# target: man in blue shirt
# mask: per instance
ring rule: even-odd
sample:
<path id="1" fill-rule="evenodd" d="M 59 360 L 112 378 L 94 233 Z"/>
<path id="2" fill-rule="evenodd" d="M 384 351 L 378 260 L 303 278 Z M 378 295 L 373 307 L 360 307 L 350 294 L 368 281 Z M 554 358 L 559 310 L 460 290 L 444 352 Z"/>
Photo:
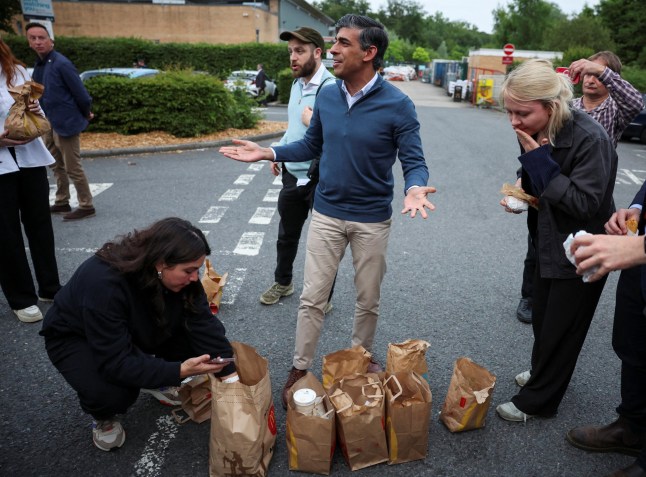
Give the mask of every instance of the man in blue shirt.
<path id="1" fill-rule="evenodd" d="M 333 57 L 333 69 L 337 77 L 336 86 L 322 89 L 316 102 L 310 125 L 303 139 L 275 148 L 263 148 L 253 142 L 234 140 L 235 145 L 219 149 L 225 156 L 244 162 L 267 160 L 279 162 L 299 162 L 320 154 L 320 180 L 315 192 L 314 209 L 309 229 L 304 275 L 304 287 L 300 300 L 293 365 L 282 393 L 284 408 L 288 389 L 311 368 L 324 318 L 324 309 L 339 264 L 349 243 L 351 248 L 355 274 L 354 281 L 357 295 L 351 345 L 360 345 L 371 352 L 379 314 L 380 287 L 386 271 L 386 252 L 390 229 L 394 188 L 393 165 L 399 158 L 405 179 L 403 214 L 427 216 L 426 209 L 433 210 L 434 206 L 427 199 L 427 194 L 435 192 L 435 188 L 427 187 L 428 173 L 419 133 L 419 124 L 412 101 L 398 89 L 385 81 L 378 73 L 388 44 L 388 37 L 383 25 L 368 17 L 350 14 L 341 18 L 336 26 L 336 40 L 330 51 Z M 382 369 L 374 360 L 368 369 L 371 373 Z"/>
<path id="2" fill-rule="evenodd" d="M 53 169 L 57 184 L 55 203 L 50 209 L 51 213 L 64 213 L 63 220 L 67 221 L 82 219 L 96 215 L 88 181 L 82 166 L 80 152 L 80 133 L 85 130 L 91 117 L 91 98 L 80 79 L 76 69 L 69 59 L 54 50 L 54 43 L 45 27 L 39 23 L 28 23 L 25 28 L 30 47 L 36 52 L 39 58 L 34 67 L 33 77 L 35 81 L 44 85 L 44 93 L 40 101 L 41 106 L 52 126 L 52 131 L 43 136 L 46 145 L 55 160 Z M 78 209 L 72 211 L 69 203 L 70 197 L 69 187 L 71 179 L 76 190 L 79 204 Z"/>

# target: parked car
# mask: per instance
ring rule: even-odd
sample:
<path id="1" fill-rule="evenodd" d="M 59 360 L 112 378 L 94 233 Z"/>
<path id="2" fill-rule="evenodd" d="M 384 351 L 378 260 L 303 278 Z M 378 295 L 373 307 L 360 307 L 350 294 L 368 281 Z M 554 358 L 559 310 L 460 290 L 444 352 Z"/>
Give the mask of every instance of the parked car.
<path id="1" fill-rule="evenodd" d="M 255 84 L 255 78 L 258 72 L 251 70 L 241 70 L 239 71 L 233 71 L 224 82 L 224 86 L 230 91 L 241 89 L 245 90 L 249 96 L 256 97 L 258 96 L 258 90 Z M 277 87 L 274 81 L 268 78 L 267 77 L 265 91 L 269 100 L 274 101 L 278 95 Z"/>
<path id="2" fill-rule="evenodd" d="M 98 76 L 113 76 L 124 77 L 132 79 L 155 76 L 160 73 L 160 70 L 147 68 L 103 68 L 105 69 L 88 70 L 79 74 L 82 81 L 86 81 L 91 78 Z"/>
<path id="3" fill-rule="evenodd" d="M 646 144 L 646 106 L 631 122 L 627 128 L 624 131 L 622 135 L 622 139 L 629 140 L 633 138 L 638 138 L 642 144 Z M 646 105 L 646 94 L 642 94 L 643 100 Z"/>

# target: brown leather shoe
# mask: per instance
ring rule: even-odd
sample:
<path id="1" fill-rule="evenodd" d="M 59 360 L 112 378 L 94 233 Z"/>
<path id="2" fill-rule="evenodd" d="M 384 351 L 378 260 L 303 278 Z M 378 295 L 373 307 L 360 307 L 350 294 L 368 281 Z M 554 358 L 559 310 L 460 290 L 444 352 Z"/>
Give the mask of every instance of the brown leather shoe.
<path id="1" fill-rule="evenodd" d="M 307 370 L 300 370 L 294 367 L 290 371 L 289 375 L 285 384 L 282 391 L 282 401 L 283 409 L 287 409 L 288 392 L 291 388 L 296 382 L 307 374 Z"/>
<path id="2" fill-rule="evenodd" d="M 370 373 L 378 373 L 383 372 L 383 367 L 375 360 L 371 358 L 370 362 L 368 365 L 367 372 Z"/>
<path id="3" fill-rule="evenodd" d="M 594 452 L 614 452 L 637 456 L 646 442 L 646 435 L 643 433 L 637 433 L 632 430 L 628 421 L 624 418 L 620 416 L 617 420 L 610 424 L 602 427 L 589 426 L 576 428 L 569 431 L 566 435 L 567 441 L 574 446 L 581 449 Z"/>
<path id="4" fill-rule="evenodd" d="M 94 208 L 84 209 L 78 208 L 74 210 L 74 211 L 63 216 L 63 221 L 70 221 L 79 220 L 95 216 L 96 212 Z"/>
<path id="5" fill-rule="evenodd" d="M 636 463 L 633 464 L 623 469 L 618 470 L 611 474 L 605 477 L 646 477 L 646 471 L 640 466 Z"/>
<path id="6" fill-rule="evenodd" d="M 54 205 L 50 206 L 50 213 L 54 214 L 67 213 L 71 212 L 72 210 L 70 205 L 69 204 L 66 204 L 62 205 Z"/>

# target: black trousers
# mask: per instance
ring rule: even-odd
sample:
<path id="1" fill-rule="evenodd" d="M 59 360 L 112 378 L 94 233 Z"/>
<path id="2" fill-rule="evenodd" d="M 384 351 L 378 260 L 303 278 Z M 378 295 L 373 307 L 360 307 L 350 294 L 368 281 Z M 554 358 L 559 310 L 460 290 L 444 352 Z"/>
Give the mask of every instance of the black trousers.
<path id="1" fill-rule="evenodd" d="M 46 166 L 31 168 L 23 168 L 16 172 L 0 175 L 0 286 L 12 310 L 24 309 L 37 303 L 37 296 L 25 249 L 23 230 L 27 238 L 38 287 L 38 296 L 52 298 L 60 288 L 58 271 L 55 254 L 54 236 L 49 208 L 49 187 Z"/>
<path id="2" fill-rule="evenodd" d="M 531 299 L 533 296 L 533 283 L 536 265 L 536 254 L 534 245 L 530 234 L 527 235 L 528 242 L 528 246 L 524 264 L 521 289 L 521 297 Z"/>
<path id="3" fill-rule="evenodd" d="M 540 277 L 540 265 L 537 259 L 534 280 L 533 313 L 532 325 L 534 334 L 534 342 L 531 361 L 531 378 L 512 400 L 518 409 L 530 415 L 549 416 L 555 415 L 566 391 L 607 278 L 591 283 L 584 283 L 581 278 L 567 279 L 548 279 Z"/>
<path id="4" fill-rule="evenodd" d="M 293 266 L 297 253 L 303 226 L 306 221 L 311 210 L 315 184 L 309 183 L 303 186 L 297 186 L 297 180 L 283 165 L 282 172 L 282 179 L 283 187 L 279 193 L 278 204 L 278 210 L 280 218 L 276 247 L 277 251 L 277 265 L 275 271 L 275 281 L 281 285 L 287 285 L 291 283 L 293 278 Z M 333 283 L 328 302 L 331 300 L 334 289 Z"/>
<path id="5" fill-rule="evenodd" d="M 77 393 L 82 410 L 97 420 L 103 420 L 111 418 L 118 414 L 123 414 L 136 400 L 140 392 L 140 387 L 127 386 L 113 382 L 99 373 L 98 367 L 92 350 L 84 337 L 76 336 L 65 337 L 45 337 L 45 343 L 47 352 L 51 361 L 64 378 Z M 157 353 L 156 357 L 175 362 L 181 362 L 197 355 L 191 347 L 187 337 L 183 335 L 176 335 L 166 343 L 162 352 Z"/>

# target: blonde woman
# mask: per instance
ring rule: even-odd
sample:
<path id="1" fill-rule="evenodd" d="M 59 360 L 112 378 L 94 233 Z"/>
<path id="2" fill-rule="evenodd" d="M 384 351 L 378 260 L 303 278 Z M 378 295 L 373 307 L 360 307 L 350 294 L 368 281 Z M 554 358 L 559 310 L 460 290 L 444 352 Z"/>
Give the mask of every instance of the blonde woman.
<path id="1" fill-rule="evenodd" d="M 502 101 L 521 148 L 522 188 L 539 199 L 539 209 L 528 211 L 528 228 L 536 247 L 537 263 L 534 280 L 533 319 L 534 342 L 531 359 L 531 370 L 519 374 L 515 380 L 522 388 L 510 401 L 498 406 L 497 411 L 502 418 L 511 421 L 524 421 L 535 416 L 550 417 L 555 415 L 567 388 L 605 283 L 605 278 L 593 283 L 585 283 L 565 255 L 563 244 L 569 234 L 584 230 L 592 234 L 604 233 L 604 224 L 614 212 L 613 192 L 617 167 L 617 156 L 612 143 L 603 127 L 583 112 L 570 108 L 569 103 L 572 98 L 572 86 L 567 76 L 556 73 L 551 63 L 544 60 L 529 60 L 510 73 L 502 85 Z M 503 198 L 501 204 L 507 212 L 512 212 Z"/>

